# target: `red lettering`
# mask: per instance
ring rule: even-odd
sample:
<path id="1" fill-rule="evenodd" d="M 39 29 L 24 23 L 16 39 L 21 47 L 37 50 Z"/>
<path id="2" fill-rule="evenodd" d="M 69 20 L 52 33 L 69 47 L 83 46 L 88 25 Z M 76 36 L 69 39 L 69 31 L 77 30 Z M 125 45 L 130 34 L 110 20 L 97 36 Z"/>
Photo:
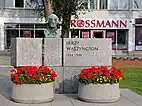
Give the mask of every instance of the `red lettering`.
<path id="1" fill-rule="evenodd" d="M 90 27 L 90 20 L 87 20 L 85 22 L 86 25 L 85 25 L 86 28 Z M 86 26 L 87 25 L 87 26 Z"/>
<path id="2" fill-rule="evenodd" d="M 84 21 L 82 20 L 78 20 L 77 23 L 78 28 L 79 27 L 83 27 L 84 25 Z"/>
<path id="3" fill-rule="evenodd" d="M 97 19 L 97 23 L 96 27 L 99 27 L 97 26 L 102 27 L 103 26 L 104 28 L 104 20 L 100 23 L 99 19 L 98 21 Z"/>
<path id="4" fill-rule="evenodd" d="M 118 19 L 116 23 L 113 19 L 112 21 L 112 27 L 116 26 L 117 28 L 118 26 L 119 22 Z"/>
<path id="5" fill-rule="evenodd" d="M 126 28 L 127 26 L 127 21 L 125 19 L 125 24 L 121 19 L 120 22 L 120 29 L 122 26 Z"/>
<path id="6" fill-rule="evenodd" d="M 111 27 L 111 25 L 109 21 L 110 20 L 107 20 L 106 25 L 103 27 L 107 27 L 107 26 Z"/>
<path id="7" fill-rule="evenodd" d="M 92 20 L 91 22 L 91 26 L 92 28 L 95 27 L 95 20 Z"/>
<path id="8" fill-rule="evenodd" d="M 71 27 L 76 27 L 76 20 L 72 20 L 70 21 Z"/>

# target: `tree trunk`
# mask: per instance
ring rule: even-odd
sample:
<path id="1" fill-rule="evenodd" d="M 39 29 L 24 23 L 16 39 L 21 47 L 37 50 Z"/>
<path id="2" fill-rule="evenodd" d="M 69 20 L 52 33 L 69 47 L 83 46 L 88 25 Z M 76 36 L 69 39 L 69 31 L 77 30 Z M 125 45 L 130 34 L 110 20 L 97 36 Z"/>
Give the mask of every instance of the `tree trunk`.
<path id="1" fill-rule="evenodd" d="M 68 38 L 69 37 L 70 25 L 71 15 L 70 15 L 66 14 L 68 15 L 63 15 L 62 29 L 62 37 L 64 38 Z"/>

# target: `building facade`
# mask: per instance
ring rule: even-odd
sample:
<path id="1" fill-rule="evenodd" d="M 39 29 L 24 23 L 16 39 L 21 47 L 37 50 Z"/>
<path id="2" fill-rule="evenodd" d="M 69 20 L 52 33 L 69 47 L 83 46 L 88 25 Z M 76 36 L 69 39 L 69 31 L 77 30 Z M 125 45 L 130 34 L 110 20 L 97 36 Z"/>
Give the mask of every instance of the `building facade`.
<path id="1" fill-rule="evenodd" d="M 103 39 L 108 38 L 112 38 L 112 47 L 113 55 L 142 55 L 142 0 L 89 0 L 88 4 L 89 12 L 87 11 L 79 12 L 79 19 L 74 19 L 72 16 L 70 32 L 70 37 L 75 38 L 73 37 L 84 38 L 101 38 Z M 10 48 L 11 41 L 9 40 L 13 37 L 40 37 L 44 36 L 44 31 L 46 27 L 45 21 L 40 19 L 35 15 L 34 11 L 27 3 L 28 0 L 0 0 L 0 50 L 3 51 Z M 39 0 L 39 4 L 40 4 L 40 0 Z"/>
<path id="2" fill-rule="evenodd" d="M 88 11 L 80 12 L 79 18 L 78 19 L 74 19 L 72 16 L 71 25 L 70 37 L 85 38 L 104 38 L 102 39 L 108 38 L 112 38 L 112 47 L 113 55 L 142 55 L 142 0 L 89 0 L 88 7 L 90 9 L 89 13 Z"/>
<path id="3" fill-rule="evenodd" d="M 11 42 L 11 38 L 16 37 L 30 37 L 34 38 L 39 37 L 43 37 L 44 35 L 44 31 L 46 28 L 47 27 L 44 19 L 42 19 L 42 20 L 38 18 L 33 9 L 33 8 L 30 7 L 28 3 L 28 0 L 0 0 L 0 51 L 4 51 L 8 49 L 10 49 Z M 40 2 L 40 0 L 39 0 L 39 4 Z"/>

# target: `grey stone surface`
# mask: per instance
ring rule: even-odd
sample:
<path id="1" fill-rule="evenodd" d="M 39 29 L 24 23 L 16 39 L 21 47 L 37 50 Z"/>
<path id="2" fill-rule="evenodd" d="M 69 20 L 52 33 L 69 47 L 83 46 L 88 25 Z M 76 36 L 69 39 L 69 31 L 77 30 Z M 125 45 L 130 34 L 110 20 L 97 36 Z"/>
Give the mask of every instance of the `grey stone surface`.
<path id="1" fill-rule="evenodd" d="M 140 105 L 136 104 L 136 102 L 140 102 L 141 101 L 140 97 L 142 96 L 138 96 L 136 93 L 135 96 L 137 95 L 139 98 L 136 99 L 140 99 L 136 101 L 134 100 L 131 101 L 130 97 L 121 96 L 120 101 L 113 103 L 106 103 L 108 104 L 102 103 L 89 103 L 81 101 L 77 99 L 77 94 L 55 94 L 55 96 L 54 101 L 48 103 L 38 104 L 22 104 L 16 103 L 12 101 L 8 100 L 8 99 L 1 95 L 0 96 L 0 106 L 141 106 L 141 103 Z M 121 89 L 121 93 L 122 95 L 127 92 L 130 96 L 132 94 L 133 96 L 133 92 L 130 91 L 129 93 L 129 90 L 124 90 L 122 91 Z"/>
<path id="2" fill-rule="evenodd" d="M 65 38 L 64 41 L 64 66 L 90 66 L 94 65 L 101 66 L 111 66 L 112 64 L 112 43 L 111 39 L 89 39 L 91 38 L 85 39 L 75 38 L 69 39 L 71 38 Z M 69 49 L 69 48 L 74 48 L 70 50 Z M 82 47 L 86 49 L 81 49 Z"/>
<path id="3" fill-rule="evenodd" d="M 134 103 L 138 105 L 142 105 L 142 96 L 138 95 L 135 93 L 127 89 L 125 89 L 121 90 L 122 94 L 121 95 L 126 98 L 128 99 L 129 97 L 129 100 L 134 102 Z"/>
<path id="4" fill-rule="evenodd" d="M 54 106 L 73 106 L 73 105 L 68 97 L 64 95 L 56 94 L 53 102 L 51 102 L 51 105 Z"/>
<path id="5" fill-rule="evenodd" d="M 10 49 L 11 55 L 11 64 L 12 66 L 16 66 L 17 64 L 16 59 L 17 61 L 17 39 L 13 38 L 11 40 L 11 51 Z"/>
<path id="6" fill-rule="evenodd" d="M 3 80 L 2 81 L 3 83 L 1 88 L 0 89 L 0 95 L 4 95 L 6 98 L 10 98 L 11 97 L 11 93 L 13 92 L 11 92 L 13 84 L 10 80 L 11 79 L 7 76 L 4 76 L 0 75 L 0 76 Z"/>
<path id="7" fill-rule="evenodd" d="M 9 56 L 0 56 L 0 66 L 10 66 L 11 57 Z"/>
<path id="8" fill-rule="evenodd" d="M 7 106 L 8 105 L 10 101 L 4 97 L 5 96 L 0 95 L 0 106 Z"/>
<path id="9" fill-rule="evenodd" d="M 44 65 L 51 66 L 61 66 L 62 64 L 62 39 L 60 38 L 45 38 L 44 41 Z"/>
<path id="10" fill-rule="evenodd" d="M 79 74 L 81 69 L 86 68 L 84 67 L 64 67 L 64 93 L 77 93 L 78 92 L 78 88 L 79 82 L 78 83 Z"/>
<path id="11" fill-rule="evenodd" d="M 28 66 L 26 65 L 30 66 L 35 65 L 39 66 L 37 65 L 42 65 L 42 38 L 13 38 L 12 41 L 11 56 L 12 54 L 11 58 L 11 62 L 12 66 Z"/>
<path id="12" fill-rule="evenodd" d="M 4 0 L 0 0 L 0 8 L 3 8 L 4 6 Z"/>
<path id="13" fill-rule="evenodd" d="M 122 96 L 121 95 L 120 101 L 117 103 L 113 104 L 113 106 L 139 106 L 141 105 L 136 105 L 134 102 L 129 100 L 129 99 Z M 102 105 L 97 105 L 100 106 Z"/>
<path id="14" fill-rule="evenodd" d="M 51 106 L 51 103 L 44 103 L 42 104 L 31 104 L 28 106 Z"/>
<path id="15" fill-rule="evenodd" d="M 29 106 L 31 105 L 27 104 L 16 103 L 12 101 L 10 101 L 8 105 L 9 106 Z"/>
<path id="16" fill-rule="evenodd" d="M 130 100 L 126 98 L 121 96 L 120 101 L 113 103 L 89 103 L 81 101 L 77 99 L 77 95 L 75 94 L 67 94 L 67 95 L 70 99 L 73 104 L 73 106 L 139 106 L 141 105 L 136 105 L 136 104 L 132 102 L 134 101 L 128 101 Z"/>
<path id="17" fill-rule="evenodd" d="M 9 76 L 10 74 L 10 70 L 14 68 L 12 67 L 0 67 L 0 76 Z"/>
<path id="18" fill-rule="evenodd" d="M 55 88 L 55 93 L 63 93 L 63 85 L 64 75 L 63 77 L 64 73 L 63 70 L 64 72 L 63 67 L 50 67 L 53 68 L 57 73 L 57 77 L 54 88 Z"/>

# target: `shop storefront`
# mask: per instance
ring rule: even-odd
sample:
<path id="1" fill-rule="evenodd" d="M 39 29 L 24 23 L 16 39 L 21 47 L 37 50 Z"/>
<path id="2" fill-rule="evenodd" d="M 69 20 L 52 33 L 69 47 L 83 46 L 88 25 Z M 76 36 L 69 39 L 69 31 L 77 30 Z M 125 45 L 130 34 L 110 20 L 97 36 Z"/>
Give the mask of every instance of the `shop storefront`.
<path id="1" fill-rule="evenodd" d="M 22 37 L 36 38 L 40 38 L 44 37 L 44 31 L 46 28 L 46 24 L 40 23 L 6 23 L 4 24 L 5 34 L 5 49 L 9 49 L 11 44 L 11 38 Z"/>
<path id="2" fill-rule="evenodd" d="M 129 20 L 127 19 L 99 19 L 95 20 L 89 19 L 81 19 L 77 20 L 73 19 L 75 20 L 71 20 L 71 33 L 70 33 L 72 38 L 76 37 L 79 38 L 110 38 L 112 39 L 112 47 L 113 53 L 114 55 L 118 53 L 119 54 L 127 54 L 128 48 L 128 44 L 129 28 Z"/>

